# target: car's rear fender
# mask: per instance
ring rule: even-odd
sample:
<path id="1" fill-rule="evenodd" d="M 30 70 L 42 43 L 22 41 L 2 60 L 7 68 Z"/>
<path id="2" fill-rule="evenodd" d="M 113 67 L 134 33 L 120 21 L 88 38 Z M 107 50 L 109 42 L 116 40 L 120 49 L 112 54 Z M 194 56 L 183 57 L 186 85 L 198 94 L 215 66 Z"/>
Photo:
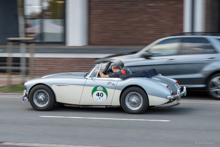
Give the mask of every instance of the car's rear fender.
<path id="1" fill-rule="evenodd" d="M 165 103 L 168 101 L 167 96 L 172 94 L 171 93 L 170 90 L 165 86 L 156 82 L 151 79 L 147 78 L 132 78 L 128 79 L 119 81 L 117 85 L 115 94 L 113 102 L 113 105 L 118 104 L 116 103 L 120 101 L 115 100 L 117 96 L 119 99 L 124 90 L 131 86 L 137 86 L 144 90 L 146 93 L 148 97 L 149 101 L 149 105 L 151 106 L 157 103 L 158 105 L 161 104 Z M 158 102 L 159 103 L 155 102 L 155 99 L 159 99 Z"/>

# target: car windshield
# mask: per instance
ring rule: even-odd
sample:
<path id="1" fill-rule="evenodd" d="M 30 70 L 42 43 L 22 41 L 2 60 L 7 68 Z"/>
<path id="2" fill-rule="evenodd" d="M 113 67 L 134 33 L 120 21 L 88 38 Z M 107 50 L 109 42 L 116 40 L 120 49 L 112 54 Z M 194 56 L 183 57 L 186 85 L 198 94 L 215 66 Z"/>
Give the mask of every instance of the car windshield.
<path id="1" fill-rule="evenodd" d="M 99 64 L 97 64 L 93 70 L 92 69 L 90 77 L 97 77 L 99 70 L 100 72 L 101 65 Z"/>
<path id="2" fill-rule="evenodd" d="M 89 75 L 91 77 L 97 77 L 99 71 L 102 70 L 100 71 L 105 71 L 107 67 L 109 64 L 109 62 L 103 62 L 105 63 L 95 64 L 91 70 L 89 71 L 87 75 Z"/>

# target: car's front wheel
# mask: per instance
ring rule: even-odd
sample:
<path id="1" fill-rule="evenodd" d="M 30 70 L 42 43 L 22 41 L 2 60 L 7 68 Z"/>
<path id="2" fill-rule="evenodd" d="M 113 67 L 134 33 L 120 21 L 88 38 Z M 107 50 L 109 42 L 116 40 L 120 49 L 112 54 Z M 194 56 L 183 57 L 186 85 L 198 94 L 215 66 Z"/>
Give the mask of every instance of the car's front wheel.
<path id="1" fill-rule="evenodd" d="M 54 107 L 55 103 L 55 98 L 53 93 L 51 89 L 48 87 L 44 85 L 38 85 L 36 86 L 32 89 L 30 93 L 29 98 L 30 103 L 35 110 L 41 111 L 45 111 L 50 110 Z"/>
<path id="2" fill-rule="evenodd" d="M 148 99 L 147 95 L 144 90 L 138 87 L 129 87 L 122 93 L 120 103 L 121 101 L 121 106 L 125 112 L 130 113 L 136 114 L 138 113 L 142 113 L 146 111 L 148 107 Z"/>
<path id="3" fill-rule="evenodd" d="M 219 99 L 220 101 L 220 74 L 218 74 L 220 73 L 216 74 L 210 77 L 207 83 L 207 90 L 210 96 L 211 96 L 216 99 Z"/>

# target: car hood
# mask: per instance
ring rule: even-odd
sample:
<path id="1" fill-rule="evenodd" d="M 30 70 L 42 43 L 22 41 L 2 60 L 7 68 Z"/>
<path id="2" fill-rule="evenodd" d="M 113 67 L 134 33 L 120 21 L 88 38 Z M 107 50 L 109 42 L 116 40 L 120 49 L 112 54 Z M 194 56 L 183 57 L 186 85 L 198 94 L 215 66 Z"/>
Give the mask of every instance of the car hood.
<path id="1" fill-rule="evenodd" d="M 85 76 L 86 72 L 69 72 L 67 73 L 60 73 L 47 75 L 42 77 L 43 78 L 78 78 L 76 79 L 84 78 L 84 74 Z"/>

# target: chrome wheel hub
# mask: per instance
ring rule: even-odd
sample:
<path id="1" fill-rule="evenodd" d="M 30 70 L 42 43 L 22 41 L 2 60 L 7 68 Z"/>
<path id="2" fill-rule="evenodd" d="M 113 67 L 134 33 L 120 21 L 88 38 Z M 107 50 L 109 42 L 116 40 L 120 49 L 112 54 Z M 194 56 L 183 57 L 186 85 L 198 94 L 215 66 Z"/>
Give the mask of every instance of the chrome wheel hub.
<path id="1" fill-rule="evenodd" d="M 143 104 L 143 99 L 141 95 L 137 92 L 131 92 L 129 93 L 128 93 L 125 99 L 125 103 L 127 107 L 131 110 L 138 110 Z"/>
<path id="2" fill-rule="evenodd" d="M 36 105 L 39 107 L 45 107 L 49 102 L 49 95 L 45 90 L 41 89 L 40 89 L 36 91 L 33 96 L 33 101 L 35 104 Z"/>
<path id="3" fill-rule="evenodd" d="M 209 90 L 212 94 L 213 95 L 217 97 L 220 97 L 220 76 L 214 78 L 210 81 L 209 86 Z"/>

